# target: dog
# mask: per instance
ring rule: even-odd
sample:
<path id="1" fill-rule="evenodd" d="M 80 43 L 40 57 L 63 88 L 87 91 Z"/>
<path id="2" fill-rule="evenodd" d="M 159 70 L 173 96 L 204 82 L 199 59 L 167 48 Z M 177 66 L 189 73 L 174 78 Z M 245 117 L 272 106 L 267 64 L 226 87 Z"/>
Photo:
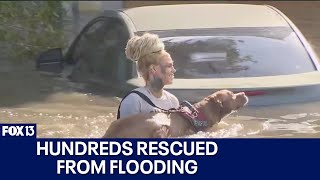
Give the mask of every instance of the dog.
<path id="1" fill-rule="evenodd" d="M 220 90 L 205 98 L 192 106 L 198 111 L 194 114 L 187 108 L 180 108 L 180 110 L 168 112 L 160 112 L 142 113 L 113 121 L 102 138 L 158 138 L 181 137 L 191 135 L 196 133 L 199 131 L 207 131 L 214 125 L 220 122 L 223 118 L 247 104 L 249 100 L 243 91 L 235 94 L 231 91 L 227 90 Z"/>

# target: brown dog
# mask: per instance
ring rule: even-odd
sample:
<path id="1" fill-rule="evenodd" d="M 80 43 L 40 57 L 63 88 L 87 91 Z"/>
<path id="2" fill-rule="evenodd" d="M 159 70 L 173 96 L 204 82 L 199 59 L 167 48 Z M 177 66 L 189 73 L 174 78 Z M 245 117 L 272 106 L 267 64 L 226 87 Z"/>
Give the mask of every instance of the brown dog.
<path id="1" fill-rule="evenodd" d="M 193 105 L 199 112 L 199 116 L 194 119 L 199 118 L 203 120 L 200 124 L 200 127 L 194 124 L 193 121 L 187 118 L 181 112 L 161 113 L 163 112 L 147 113 L 143 113 L 135 115 L 112 122 L 110 126 L 103 137 L 104 138 L 156 138 L 175 137 L 179 137 L 193 134 L 199 131 L 205 131 L 222 120 L 226 116 L 244 106 L 248 103 L 248 97 L 243 92 L 235 94 L 228 90 L 220 90 Z"/>

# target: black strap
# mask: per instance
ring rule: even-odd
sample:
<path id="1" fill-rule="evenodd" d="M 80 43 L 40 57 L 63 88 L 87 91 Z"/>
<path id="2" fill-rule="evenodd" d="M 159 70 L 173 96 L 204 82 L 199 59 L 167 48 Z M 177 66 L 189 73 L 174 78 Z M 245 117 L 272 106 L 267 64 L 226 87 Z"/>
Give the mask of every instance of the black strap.
<path id="1" fill-rule="evenodd" d="M 167 111 L 167 110 L 161 108 L 156 106 L 146 95 L 138 91 L 132 90 L 134 91 L 129 92 L 128 94 L 123 97 L 118 108 L 117 117 L 118 120 L 120 117 L 120 107 L 122 102 L 126 97 L 132 93 L 136 93 L 138 95 L 149 104 L 154 107 L 162 110 Z"/>
<path id="2" fill-rule="evenodd" d="M 132 91 L 132 93 L 136 93 L 137 94 L 144 100 L 149 104 L 154 107 L 157 107 L 146 95 L 138 91 Z"/>

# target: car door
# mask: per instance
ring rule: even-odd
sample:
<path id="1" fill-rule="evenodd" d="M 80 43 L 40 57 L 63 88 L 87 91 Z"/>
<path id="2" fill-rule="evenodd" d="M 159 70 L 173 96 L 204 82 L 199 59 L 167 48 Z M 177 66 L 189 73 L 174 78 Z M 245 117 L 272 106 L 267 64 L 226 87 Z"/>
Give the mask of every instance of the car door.
<path id="1" fill-rule="evenodd" d="M 111 17 L 106 17 L 98 19 L 99 18 L 88 24 L 89 25 L 80 35 L 76 43 L 72 48 L 69 56 L 75 64 L 75 66 L 70 76 L 72 80 L 84 82 L 93 82 L 106 85 L 112 85 L 116 82 L 122 83 L 126 78 L 127 80 L 130 69 L 128 66 L 129 61 L 125 57 L 124 51 L 126 43 L 129 38 L 129 34 L 124 24 L 119 19 Z"/>

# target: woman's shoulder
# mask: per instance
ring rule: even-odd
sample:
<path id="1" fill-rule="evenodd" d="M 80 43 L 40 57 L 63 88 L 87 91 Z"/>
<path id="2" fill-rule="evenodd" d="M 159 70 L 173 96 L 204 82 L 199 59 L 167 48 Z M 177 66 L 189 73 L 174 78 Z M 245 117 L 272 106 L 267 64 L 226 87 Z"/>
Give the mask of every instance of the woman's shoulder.
<path id="1" fill-rule="evenodd" d="M 134 91 L 138 91 L 139 92 L 144 93 L 143 90 L 144 89 L 138 88 L 135 89 L 129 92 L 128 93 L 124 98 L 123 101 L 127 101 L 125 102 L 131 101 L 129 102 L 136 101 L 134 102 L 140 101 L 141 98 L 140 97 L 137 93 L 134 93 Z"/>
<path id="2" fill-rule="evenodd" d="M 179 102 L 178 98 L 174 95 L 168 91 L 166 90 L 164 90 L 164 91 L 169 99 L 173 100 L 174 101 Z"/>
<path id="3" fill-rule="evenodd" d="M 137 88 L 131 91 L 138 91 L 145 94 L 146 93 L 148 92 L 146 88 L 144 87 L 141 87 Z"/>

